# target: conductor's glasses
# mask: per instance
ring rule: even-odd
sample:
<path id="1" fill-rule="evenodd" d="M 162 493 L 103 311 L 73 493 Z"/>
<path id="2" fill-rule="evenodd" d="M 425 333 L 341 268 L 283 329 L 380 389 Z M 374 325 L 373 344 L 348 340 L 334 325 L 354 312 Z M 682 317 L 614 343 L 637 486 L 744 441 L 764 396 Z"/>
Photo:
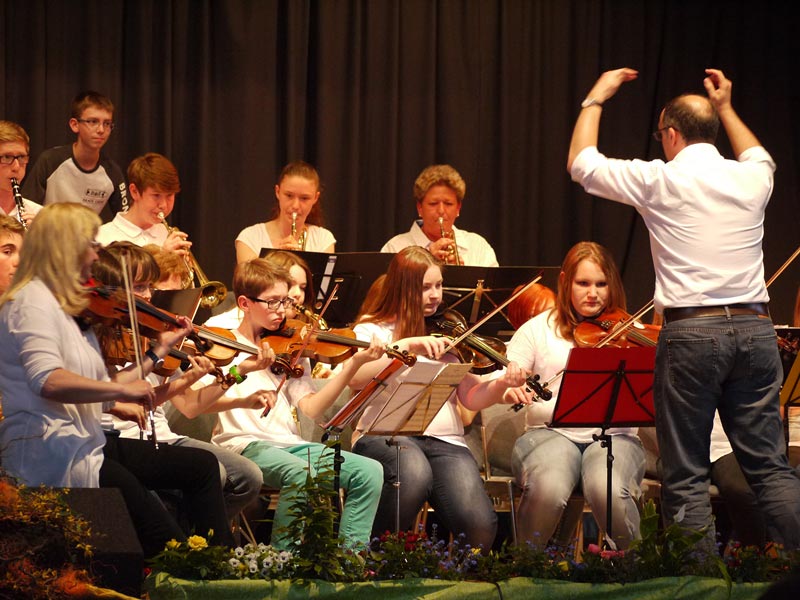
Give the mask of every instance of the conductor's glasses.
<path id="1" fill-rule="evenodd" d="M 675 129 L 673 126 L 666 126 L 655 130 L 652 134 L 652 135 L 655 141 L 660 142 L 662 141 L 663 136 L 663 132 L 670 128 Z"/>

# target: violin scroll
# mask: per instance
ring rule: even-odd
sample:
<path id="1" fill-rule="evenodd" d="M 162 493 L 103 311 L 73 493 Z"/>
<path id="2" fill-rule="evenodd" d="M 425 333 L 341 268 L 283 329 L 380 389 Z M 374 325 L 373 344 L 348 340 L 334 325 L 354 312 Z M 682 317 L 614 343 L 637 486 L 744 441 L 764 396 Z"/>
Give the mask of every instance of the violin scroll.
<path id="1" fill-rule="evenodd" d="M 401 351 L 397 345 L 391 347 L 387 347 L 386 351 L 386 355 L 391 358 L 395 358 L 399 360 L 407 366 L 413 366 L 417 361 L 416 355 L 410 353 L 406 350 Z"/>
<path id="2" fill-rule="evenodd" d="M 281 376 L 285 375 L 288 378 L 300 378 L 304 373 L 304 366 L 297 364 L 292 364 L 293 355 L 283 353 L 276 356 L 275 360 L 269 369 L 276 375 Z"/>
<path id="3" fill-rule="evenodd" d="M 533 392 L 539 399 L 546 401 L 552 399 L 552 391 L 547 386 L 547 382 L 543 385 L 539 383 L 540 377 L 538 374 L 534 374 L 526 379 L 526 390 L 529 392 Z M 517 412 L 526 406 L 522 403 L 517 403 L 512 406 L 512 409 Z"/>

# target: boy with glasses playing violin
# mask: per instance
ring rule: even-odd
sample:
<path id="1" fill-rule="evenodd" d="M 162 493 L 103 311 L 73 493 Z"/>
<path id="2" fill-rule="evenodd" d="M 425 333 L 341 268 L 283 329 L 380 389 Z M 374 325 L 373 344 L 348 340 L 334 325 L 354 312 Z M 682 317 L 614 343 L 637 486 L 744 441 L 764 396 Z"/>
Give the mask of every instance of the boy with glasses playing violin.
<path id="1" fill-rule="evenodd" d="M 41 205 L 26 199 L 22 199 L 22 210 L 19 209 L 16 202 L 12 180 L 15 180 L 18 184 L 25 178 L 26 168 L 30 158 L 29 151 L 30 143 L 29 136 L 21 126 L 10 121 L 0 120 L 0 215 L 10 215 L 18 220 L 22 219 L 23 224 L 27 227 L 41 208 Z"/>
<path id="2" fill-rule="evenodd" d="M 114 106 L 110 99 L 94 91 L 83 91 L 72 100 L 70 118 L 68 124 L 72 132 L 76 134 L 76 141 L 69 145 L 58 146 L 44 151 L 34 165 L 23 187 L 25 196 L 45 205 L 58 202 L 79 202 L 109 220 L 113 214 L 128 209 L 127 190 L 123 173 L 119 166 L 102 152 L 102 147 L 106 144 L 115 125 L 113 120 Z"/>
<path id="3" fill-rule="evenodd" d="M 226 397 L 239 397 L 255 390 L 275 390 L 268 400 L 269 410 L 266 414 L 252 410 L 236 409 L 220 413 L 219 429 L 211 441 L 243 455 L 261 467 L 266 485 L 281 489 L 280 498 L 273 521 L 271 544 L 281 549 L 290 549 L 297 541 L 286 538 L 281 530 L 290 522 L 289 509 L 296 499 L 297 492 L 290 492 L 286 486 L 305 484 L 310 461 L 311 473 L 332 464 L 333 451 L 322 444 L 309 442 L 300 435 L 297 410 L 317 421 L 335 401 L 361 366 L 382 356 L 385 347 L 374 340 L 369 348 L 356 352 L 318 392 L 312 385 L 309 359 L 303 358 L 297 363 L 304 368 L 302 376 L 286 380 L 267 369 L 251 373 L 246 381 L 231 387 L 226 393 Z M 234 334 L 239 342 L 251 345 L 258 343 L 264 334 L 281 328 L 292 300 L 288 296 L 292 280 L 288 271 L 271 263 L 268 259 L 254 259 L 237 265 L 234 273 L 233 286 L 237 304 L 243 314 L 242 322 Z M 341 518 L 340 533 L 348 547 L 362 548 L 367 546 L 383 483 L 383 472 L 380 464 L 372 459 L 342 451 L 341 484 L 348 495 Z M 233 362 L 241 361 L 241 353 Z"/>

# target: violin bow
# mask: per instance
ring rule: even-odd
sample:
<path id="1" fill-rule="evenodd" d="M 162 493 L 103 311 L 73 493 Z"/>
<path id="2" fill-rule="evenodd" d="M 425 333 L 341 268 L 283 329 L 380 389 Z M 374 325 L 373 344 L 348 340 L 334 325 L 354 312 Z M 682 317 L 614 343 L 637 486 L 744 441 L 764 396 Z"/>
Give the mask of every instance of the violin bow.
<path id="1" fill-rule="evenodd" d="M 140 379 L 144 380 L 143 359 L 140 343 L 141 338 L 136 307 L 136 300 L 133 292 L 132 275 L 126 252 L 122 252 L 119 259 L 121 265 L 126 297 L 130 309 L 129 314 L 131 329 L 133 340 L 134 353 L 138 375 Z M 154 413 L 152 402 L 148 402 L 148 412 L 151 434 L 151 439 L 157 451 L 159 448 L 156 433 Z"/>
<path id="2" fill-rule="evenodd" d="M 522 294 L 533 285 L 537 283 L 542 279 L 542 275 L 540 274 L 519 290 L 503 302 L 495 307 L 483 317 L 454 340 L 448 342 L 448 346 L 445 351 L 446 352 L 455 347 L 500 311 Z"/>
<path id="3" fill-rule="evenodd" d="M 800 246 L 794 251 L 794 252 L 776 272 L 766 282 L 765 286 L 768 288 L 783 272 L 797 257 L 800 253 Z"/>
<path id="4" fill-rule="evenodd" d="M 308 345 L 313 334 L 317 332 L 319 323 L 331 302 L 335 297 L 339 287 L 344 279 L 338 278 L 334 280 L 335 284 L 325 303 L 319 313 L 320 320 L 311 319 L 311 326 L 308 330 L 299 349 L 295 354 L 289 366 L 285 371 L 281 380 L 275 391 L 277 397 L 283 387 L 289 379 L 289 374 L 299 361 L 304 351 Z M 267 405 L 260 417 L 266 417 L 270 409 Z"/>

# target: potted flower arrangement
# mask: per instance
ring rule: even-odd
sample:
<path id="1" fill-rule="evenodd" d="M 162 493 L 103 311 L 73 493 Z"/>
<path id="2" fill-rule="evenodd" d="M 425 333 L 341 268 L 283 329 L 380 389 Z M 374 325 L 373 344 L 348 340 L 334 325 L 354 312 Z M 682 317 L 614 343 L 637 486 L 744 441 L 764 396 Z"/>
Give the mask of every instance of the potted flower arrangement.
<path id="1" fill-rule="evenodd" d="M 654 580 L 681 581 L 687 586 L 687 575 L 698 581 L 702 593 L 726 593 L 734 583 L 778 580 L 800 563 L 800 555 L 773 546 L 765 552 L 752 548 L 729 548 L 725 559 L 697 554 L 695 546 L 705 533 L 684 530 L 678 523 L 661 529 L 655 505 L 651 502 L 643 507 L 641 537 L 625 552 L 606 550 L 591 545 L 577 562 L 571 548 L 536 548 L 531 545 L 505 546 L 499 551 L 483 552 L 466 544 L 459 538 L 449 541 L 437 538 L 435 526 L 430 536 L 425 531 L 386 533 L 372 541 L 369 548 L 358 553 L 342 548 L 333 531 L 332 491 L 325 473 L 314 477 L 309 476 L 293 509 L 294 519 L 289 528 L 298 541 L 293 552 L 279 553 L 270 546 L 249 544 L 226 553 L 208 546 L 202 537 L 191 544 L 168 546 L 154 564 L 154 569 L 195 579 L 217 572 L 221 578 L 269 581 L 273 587 L 269 593 L 276 593 L 275 582 L 293 579 L 295 585 L 308 585 L 310 581 L 338 582 L 338 592 L 361 589 L 352 586 L 381 586 L 400 580 L 417 584 L 432 580 L 467 585 L 478 585 L 471 582 L 492 582 L 498 587 L 523 578 L 529 582 L 559 580 L 570 585 L 633 586 Z M 741 597 L 757 597 L 766 589 L 767 583 L 746 588 Z M 151 598 L 159 598 L 157 582 L 151 581 Z M 288 595 L 289 587 L 281 588 Z"/>
<path id="2" fill-rule="evenodd" d="M 98 587 L 87 568 L 88 562 L 92 555 L 92 549 L 86 542 L 90 534 L 88 522 L 73 513 L 63 499 L 64 491 L 57 491 L 46 487 L 30 488 L 20 485 L 0 469 L 0 598 L 18 600 L 76 598 L 131 598 L 115 592 Z"/>

